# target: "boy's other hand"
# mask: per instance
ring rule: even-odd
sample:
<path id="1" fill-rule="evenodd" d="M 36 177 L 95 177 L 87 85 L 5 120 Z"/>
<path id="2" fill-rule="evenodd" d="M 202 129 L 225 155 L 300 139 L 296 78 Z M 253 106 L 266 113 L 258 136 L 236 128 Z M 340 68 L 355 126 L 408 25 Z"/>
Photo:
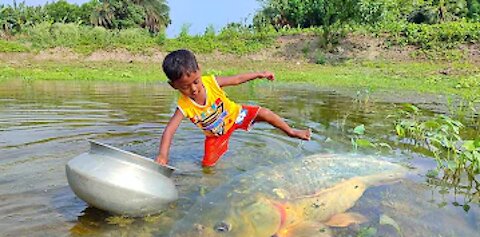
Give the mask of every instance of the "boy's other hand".
<path id="1" fill-rule="evenodd" d="M 266 71 L 261 73 L 260 74 L 260 78 L 265 78 L 271 81 L 275 80 L 274 74 L 271 72 Z"/>

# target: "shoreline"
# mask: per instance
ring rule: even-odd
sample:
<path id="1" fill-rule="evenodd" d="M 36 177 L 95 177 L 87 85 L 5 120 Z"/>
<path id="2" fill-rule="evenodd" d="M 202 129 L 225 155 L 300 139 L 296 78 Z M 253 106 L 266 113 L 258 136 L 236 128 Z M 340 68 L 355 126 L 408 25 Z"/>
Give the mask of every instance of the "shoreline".
<path id="1" fill-rule="evenodd" d="M 207 54 L 198 54 L 197 58 L 205 74 L 230 75 L 244 72 L 268 70 L 273 72 L 278 79 L 275 83 L 304 83 L 322 87 L 364 89 L 371 91 L 384 90 L 400 92 L 405 91 L 450 95 L 468 96 L 478 94 L 480 89 L 480 68 L 477 62 L 465 60 L 446 61 L 408 60 L 354 59 L 335 64 L 317 64 L 311 63 L 305 58 L 296 57 L 286 58 L 279 57 L 274 58 L 264 52 L 259 54 L 240 56 L 236 55 L 215 53 Z M 161 63 L 166 52 L 156 52 L 152 54 L 133 54 L 121 50 L 109 51 L 98 51 L 88 55 L 77 54 L 66 48 L 57 48 L 37 53 L 0 53 L 0 79 L 49 80 L 91 80 L 114 81 L 165 81 L 166 79 L 161 69 Z"/>

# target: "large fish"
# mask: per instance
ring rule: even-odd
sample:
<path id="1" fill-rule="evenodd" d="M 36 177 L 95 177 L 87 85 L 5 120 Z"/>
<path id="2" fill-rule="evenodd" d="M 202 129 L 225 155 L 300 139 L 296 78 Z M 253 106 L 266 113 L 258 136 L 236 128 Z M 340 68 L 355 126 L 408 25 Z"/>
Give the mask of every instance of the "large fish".
<path id="1" fill-rule="evenodd" d="M 260 168 L 247 172 L 231 182 L 222 185 L 198 200 L 180 221 L 176 223 L 169 236 L 183 237 L 202 236 L 270 237 L 329 236 L 329 229 L 325 226 L 347 226 L 353 223 L 361 223 L 365 218 L 359 214 L 344 213 L 352 207 L 370 185 L 377 185 L 398 179 L 406 173 L 406 168 L 396 164 L 371 157 L 355 157 L 316 155 L 283 163 L 272 168 Z"/>

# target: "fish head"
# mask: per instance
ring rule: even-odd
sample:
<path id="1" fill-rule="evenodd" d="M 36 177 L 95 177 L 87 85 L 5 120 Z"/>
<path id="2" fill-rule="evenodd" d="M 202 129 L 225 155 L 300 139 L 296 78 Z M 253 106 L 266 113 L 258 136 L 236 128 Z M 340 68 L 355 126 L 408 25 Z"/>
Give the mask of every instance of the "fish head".
<path id="1" fill-rule="evenodd" d="M 341 193 L 341 194 L 346 195 L 351 197 L 355 200 L 358 200 L 363 194 L 367 188 L 368 184 L 366 183 L 362 177 L 354 177 L 344 183 L 339 184 L 338 186 L 343 186 L 344 188 L 345 189 L 340 189 Z"/>
<path id="2" fill-rule="evenodd" d="M 257 236 L 272 236 L 278 231 L 281 221 L 281 216 L 277 207 L 268 198 L 259 198 L 252 201 L 245 201 L 241 200 L 237 203 L 233 203 L 220 207 L 211 203 L 203 203 L 203 207 L 200 208 L 201 205 L 197 205 L 190 211 L 191 215 L 187 215 L 174 226 L 170 235 L 174 237 L 200 237 L 202 236 L 215 237 L 234 236 L 232 237 Z"/>

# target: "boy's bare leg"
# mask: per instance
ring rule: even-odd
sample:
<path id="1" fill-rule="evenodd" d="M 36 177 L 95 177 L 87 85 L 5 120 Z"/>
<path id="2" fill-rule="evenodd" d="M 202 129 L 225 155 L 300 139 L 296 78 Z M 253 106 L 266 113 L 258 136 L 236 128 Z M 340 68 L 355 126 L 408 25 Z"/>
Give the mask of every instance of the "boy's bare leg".
<path id="1" fill-rule="evenodd" d="M 310 140 L 311 134 L 311 133 L 310 129 L 303 130 L 299 130 L 291 128 L 282 118 L 268 109 L 264 108 L 260 108 L 258 112 L 256 119 L 255 117 L 255 122 L 267 122 L 270 124 L 286 133 L 288 136 L 297 138 L 305 140 Z"/>

